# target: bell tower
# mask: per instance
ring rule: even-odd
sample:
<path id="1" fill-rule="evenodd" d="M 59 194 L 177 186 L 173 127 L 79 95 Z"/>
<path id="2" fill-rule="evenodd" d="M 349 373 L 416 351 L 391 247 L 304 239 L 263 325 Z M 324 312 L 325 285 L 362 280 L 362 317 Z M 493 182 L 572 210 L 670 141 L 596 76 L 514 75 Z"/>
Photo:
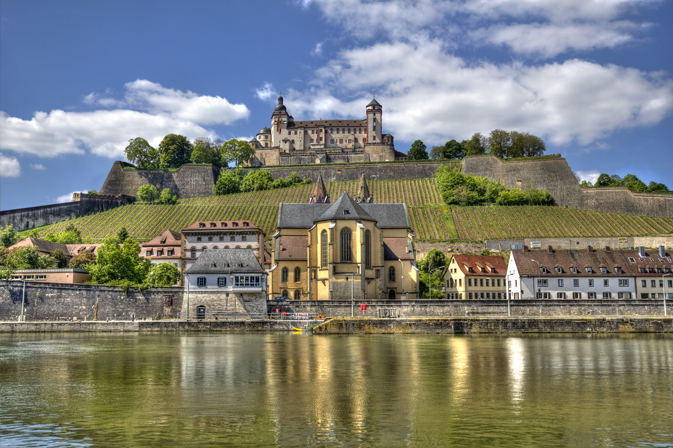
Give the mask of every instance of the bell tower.
<path id="1" fill-rule="evenodd" d="M 278 102 L 272 115 L 271 120 L 272 147 L 279 146 L 283 135 L 287 129 L 288 119 L 289 116 L 283 103 L 283 96 L 278 96 Z"/>
<path id="2" fill-rule="evenodd" d="M 367 126 L 367 144 L 382 144 L 382 106 L 378 103 L 374 97 L 366 106 Z"/>

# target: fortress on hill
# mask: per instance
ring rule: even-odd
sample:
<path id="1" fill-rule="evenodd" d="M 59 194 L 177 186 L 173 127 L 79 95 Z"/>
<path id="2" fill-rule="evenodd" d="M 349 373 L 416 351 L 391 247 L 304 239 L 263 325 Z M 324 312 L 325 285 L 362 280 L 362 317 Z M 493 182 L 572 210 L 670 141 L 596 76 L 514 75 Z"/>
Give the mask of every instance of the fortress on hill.
<path id="1" fill-rule="evenodd" d="M 255 157 L 250 161 L 250 166 L 361 162 L 405 160 L 406 154 L 394 150 L 394 140 L 392 135 L 383 133 L 382 124 L 382 105 L 374 98 L 366 105 L 366 119 L 345 119 L 302 121 L 294 121 L 283 103 L 283 97 L 279 95 L 277 104 L 271 117 L 271 128 L 263 127 L 249 143 L 256 149 Z"/>

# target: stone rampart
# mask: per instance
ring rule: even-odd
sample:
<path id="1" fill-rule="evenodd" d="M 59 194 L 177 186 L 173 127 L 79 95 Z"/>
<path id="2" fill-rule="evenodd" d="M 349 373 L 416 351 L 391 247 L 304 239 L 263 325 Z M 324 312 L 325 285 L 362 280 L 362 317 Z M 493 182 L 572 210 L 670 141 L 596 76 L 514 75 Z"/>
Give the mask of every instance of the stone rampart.
<path id="1" fill-rule="evenodd" d="M 28 283 L 25 288 L 24 316 L 26 321 L 77 321 L 106 320 L 130 320 L 132 313 L 138 319 L 151 319 L 157 316 L 164 318 L 176 318 L 182 306 L 183 288 L 159 288 L 140 292 L 132 287 L 126 294 L 121 288 L 96 285 L 41 283 Z M 23 283 L 16 281 L 0 281 L 0 320 L 9 321 L 16 321 L 21 313 Z"/>
<path id="2" fill-rule="evenodd" d="M 641 246 L 652 249 L 656 249 L 660 246 L 664 246 L 668 249 L 673 248 L 673 236 L 653 236 L 651 237 L 605 237 L 583 238 L 526 238 L 502 240 L 492 240 L 486 241 L 486 247 L 488 250 L 507 251 L 511 249 L 512 245 L 526 245 L 530 247 L 538 246 L 532 243 L 539 243 L 539 248 L 544 249 L 551 245 L 554 249 L 586 249 L 587 246 L 591 246 L 597 249 L 601 249 L 608 247 L 615 249 L 624 249 L 633 248 Z"/>
<path id="3" fill-rule="evenodd" d="M 126 204 L 126 198 L 121 196 L 100 196 L 83 194 L 76 198 L 73 202 L 69 202 L 17 209 L 0 211 L 0 227 L 10 225 L 19 230 L 27 230 L 35 227 L 39 227 L 95 213 L 101 212 Z"/>
<path id="4" fill-rule="evenodd" d="M 190 198 L 211 196 L 213 192 L 213 187 L 219 175 L 219 168 L 212 165 L 185 165 L 175 171 L 153 170 L 141 170 L 130 168 L 128 164 L 115 161 L 100 191 L 100 194 L 111 195 L 125 195 L 137 198 L 138 189 L 145 184 L 152 184 L 160 191 L 168 187 L 173 194 L 181 198 Z"/>

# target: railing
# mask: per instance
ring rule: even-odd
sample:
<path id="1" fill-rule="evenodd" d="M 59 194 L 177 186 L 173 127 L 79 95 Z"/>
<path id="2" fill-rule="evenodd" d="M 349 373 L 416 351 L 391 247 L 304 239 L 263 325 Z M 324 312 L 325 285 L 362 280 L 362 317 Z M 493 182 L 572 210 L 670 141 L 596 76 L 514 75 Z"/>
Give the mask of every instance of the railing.
<path id="1" fill-rule="evenodd" d="M 324 319 L 325 317 L 324 315 L 315 313 L 298 313 L 282 312 L 277 313 L 269 313 L 268 315 L 270 319 L 285 320 L 309 320 Z"/>

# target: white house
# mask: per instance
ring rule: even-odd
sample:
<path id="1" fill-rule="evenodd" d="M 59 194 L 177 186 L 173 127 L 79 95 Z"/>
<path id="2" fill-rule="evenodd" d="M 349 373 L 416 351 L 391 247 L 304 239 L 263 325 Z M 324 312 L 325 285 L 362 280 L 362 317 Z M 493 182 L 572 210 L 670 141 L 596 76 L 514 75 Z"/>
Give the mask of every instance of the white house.
<path id="1" fill-rule="evenodd" d="M 510 299 L 631 299 L 636 297 L 636 279 L 624 251 L 614 251 L 609 248 L 602 250 L 596 250 L 589 246 L 586 250 L 553 250 L 550 245 L 547 250 L 530 251 L 526 245 L 523 249 L 512 250 L 507 271 L 506 282 Z"/>

